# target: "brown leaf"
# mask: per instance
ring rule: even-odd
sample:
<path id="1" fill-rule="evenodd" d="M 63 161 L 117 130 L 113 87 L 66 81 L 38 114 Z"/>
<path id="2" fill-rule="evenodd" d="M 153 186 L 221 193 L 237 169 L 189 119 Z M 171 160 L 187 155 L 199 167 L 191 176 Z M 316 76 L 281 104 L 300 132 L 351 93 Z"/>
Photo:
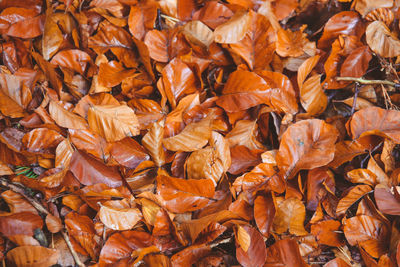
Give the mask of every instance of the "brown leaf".
<path id="1" fill-rule="evenodd" d="M 379 55 L 386 58 L 391 57 L 395 57 L 400 55 L 400 42 L 396 36 L 391 33 L 387 26 L 383 22 L 379 21 L 375 21 L 368 25 L 366 32 L 366 39 L 367 43 L 371 49 L 373 51 Z"/>
<path id="2" fill-rule="evenodd" d="M 173 109 L 176 107 L 176 103 L 184 96 L 196 92 L 197 88 L 196 82 L 196 78 L 192 70 L 181 60 L 177 58 L 172 59 L 167 66 L 165 66 L 162 72 L 162 80 L 166 96 Z"/>
<path id="3" fill-rule="evenodd" d="M 106 140 L 97 134 L 94 133 L 89 130 L 73 130 L 69 129 L 69 137 L 72 143 L 77 149 L 82 150 L 100 159 L 107 159 L 109 155 L 109 150 L 107 147 Z"/>
<path id="4" fill-rule="evenodd" d="M 48 157 L 54 157 L 56 148 L 60 142 L 64 140 L 64 137 L 57 132 L 53 130 L 46 128 L 37 128 L 24 135 L 22 139 L 23 147 L 28 151 L 32 153 L 36 153 L 41 154 Z"/>
<path id="5" fill-rule="evenodd" d="M 391 8 L 393 5 L 393 0 L 380 0 L 376 1 L 364 0 L 360 0 L 355 3 L 355 10 L 357 11 L 364 17 L 371 11 L 372 11 L 378 8 Z"/>
<path id="6" fill-rule="evenodd" d="M 157 190 L 166 202 L 166 208 L 172 212 L 181 213 L 197 210 L 203 208 L 207 204 L 209 199 L 213 197 L 215 192 L 213 180 L 208 179 L 196 180 L 192 179 L 188 180 L 160 175 L 157 178 Z"/>
<path id="7" fill-rule="evenodd" d="M 132 35 L 137 39 L 142 40 L 145 35 L 146 31 L 153 29 L 153 26 L 156 19 L 157 13 L 157 4 L 150 2 L 143 4 L 139 3 L 139 4 L 135 6 L 131 6 L 128 21 L 129 30 Z"/>
<path id="8" fill-rule="evenodd" d="M 291 198 L 283 200 L 281 199 L 277 200 L 277 205 L 276 214 L 273 223 L 274 228 L 275 232 L 280 234 L 286 232 L 288 229 L 291 234 L 300 236 L 308 234 L 304 228 L 305 212 L 305 208 L 303 203 L 299 199 L 295 198 Z"/>
<path id="9" fill-rule="evenodd" d="M 266 267 L 287 266 L 289 265 L 303 267 L 308 266 L 303 260 L 300 253 L 299 247 L 297 243 L 294 239 L 283 239 L 278 241 L 271 246 L 267 250 L 267 254 L 266 261 L 264 265 Z"/>
<path id="10" fill-rule="evenodd" d="M 171 262 L 172 266 L 184 267 L 185 266 L 190 266 L 197 262 L 200 259 L 204 257 L 210 253 L 211 252 L 211 248 L 205 245 L 195 245 L 188 247 L 172 256 L 171 258 Z"/>
<path id="11" fill-rule="evenodd" d="M 64 50 L 59 52 L 54 56 L 50 62 L 55 65 L 56 65 L 70 69 L 83 75 L 86 70 L 89 63 L 92 63 L 92 59 L 91 59 L 90 55 L 83 51 L 76 49 L 71 49 L 69 50 Z"/>
<path id="12" fill-rule="evenodd" d="M 328 220 L 326 221 L 322 221 L 312 225 L 311 228 L 311 233 L 315 236 L 318 243 L 321 244 L 330 246 L 334 246 L 338 247 L 343 245 L 343 242 L 340 237 L 340 234 L 334 231 L 338 231 L 341 225 L 342 224 L 338 221 L 332 220 Z"/>
<path id="13" fill-rule="evenodd" d="M 267 83 L 270 89 L 269 92 L 269 98 L 266 104 L 268 105 L 276 111 L 279 112 L 294 114 L 298 112 L 298 106 L 296 98 L 294 89 L 290 80 L 288 77 L 278 72 L 264 71 L 265 70 L 257 72 Z"/>
<path id="14" fill-rule="evenodd" d="M 377 176 L 371 171 L 367 169 L 353 169 L 347 173 L 347 177 L 350 182 L 355 183 L 360 183 L 367 184 L 372 186 L 376 185 Z"/>
<path id="15" fill-rule="evenodd" d="M 269 194 L 265 196 L 264 195 L 260 195 L 255 199 L 254 204 L 254 215 L 256 224 L 261 233 L 266 237 L 269 237 L 270 230 L 272 226 L 272 222 L 274 221 L 276 211 L 274 202 L 272 198 Z"/>
<path id="16" fill-rule="evenodd" d="M 60 219 L 60 218 L 57 217 L 53 215 L 49 214 L 48 213 L 45 220 L 47 228 L 51 233 L 57 233 L 63 229 L 63 225 Z"/>
<path id="17" fill-rule="evenodd" d="M 286 130 L 282 136 L 280 145 L 276 160 L 277 160 L 278 165 L 284 172 L 285 177 L 292 178 L 300 169 L 310 169 L 328 164 L 334 157 L 335 143 L 338 136 L 337 130 L 332 126 L 320 120 L 314 119 L 309 120 L 303 120 L 292 125 Z"/>
<path id="18" fill-rule="evenodd" d="M 60 126 L 65 128 L 74 129 L 81 129 L 83 130 L 88 128 L 88 125 L 85 119 L 65 109 L 62 105 L 62 103 L 59 103 L 55 101 L 50 101 L 49 108 L 49 113 L 52 119 Z"/>
<path id="19" fill-rule="evenodd" d="M 341 199 L 340 200 L 337 206 L 336 211 L 337 215 L 343 215 L 347 210 L 352 205 L 357 201 L 361 199 L 366 194 L 370 193 L 373 189 L 368 185 L 357 185 L 349 190 L 345 196 Z"/>
<path id="20" fill-rule="evenodd" d="M 400 205 L 399 194 L 400 190 L 397 186 L 391 189 L 379 184 L 375 187 L 374 194 L 376 204 L 381 212 L 392 215 L 400 215 Z M 397 190 L 397 193 L 394 193 L 395 190 Z"/>
<path id="21" fill-rule="evenodd" d="M 87 185 L 92 185 L 98 183 L 104 183 L 112 187 L 119 187 L 122 183 L 122 179 L 117 167 L 108 167 L 103 163 L 91 157 L 85 153 L 76 150 L 73 154 L 71 159 L 70 166 L 70 170 L 74 175 L 82 184 Z"/>
<path id="22" fill-rule="evenodd" d="M 61 254 L 57 250 L 39 246 L 22 246 L 13 249 L 7 253 L 7 259 L 11 262 L 18 266 L 31 267 L 35 266 L 40 267 L 49 267 L 56 264 Z"/>
<path id="23" fill-rule="evenodd" d="M 131 258 L 132 252 L 140 248 L 143 248 L 151 246 L 151 235 L 145 232 L 135 231 L 125 231 L 123 232 L 118 232 L 114 234 L 108 238 L 100 253 L 99 263 L 103 266 L 107 265 L 116 264 L 121 261 L 123 261 Z"/>
<path id="24" fill-rule="evenodd" d="M 27 212 L 35 214 L 38 214 L 37 210 L 30 204 L 28 200 L 27 200 L 21 195 L 11 190 L 7 190 L 0 194 L 3 199 L 7 204 L 11 212 L 12 213 Z"/>
<path id="25" fill-rule="evenodd" d="M 142 162 L 150 159 L 149 155 L 148 155 L 143 147 L 133 139 L 129 137 L 125 138 L 112 144 L 110 150 L 111 156 L 120 164 L 125 167 L 134 169 Z"/>
<path id="26" fill-rule="evenodd" d="M 306 37 L 307 35 L 303 32 L 306 26 L 302 26 L 299 31 L 291 31 L 290 29 L 286 30 L 282 28 L 279 29 L 277 33 L 276 52 L 279 56 L 284 57 L 298 57 L 304 54 L 305 45 L 309 42 Z"/>
<path id="27" fill-rule="evenodd" d="M 99 25 L 97 34 L 89 38 L 88 44 L 90 48 L 93 48 L 98 54 L 102 54 L 110 48 L 115 47 L 127 48 L 126 49 L 132 48 L 133 42 L 129 33 L 122 28 L 115 26 L 106 20 Z"/>
<path id="28" fill-rule="evenodd" d="M 69 212 L 65 218 L 65 224 L 71 239 L 75 241 L 76 245 L 81 246 L 84 252 L 89 254 L 91 258 L 95 259 L 98 255 L 99 251 L 99 238 L 96 237 L 93 220 L 88 217 L 89 216 L 81 215 L 75 212 Z"/>
<path id="29" fill-rule="evenodd" d="M 245 12 L 238 12 L 229 19 L 229 20 L 215 28 L 214 34 L 214 38 L 215 42 L 220 43 L 236 43 L 242 40 L 245 36 L 250 26 L 251 20 L 249 13 Z"/>
<path id="30" fill-rule="evenodd" d="M 203 47 L 208 48 L 212 42 L 213 42 L 214 38 L 212 30 L 210 30 L 210 28 L 200 21 L 198 21 L 194 20 L 189 22 L 184 25 L 183 29 L 183 33 L 186 37 L 189 40 L 193 43 L 197 45 L 199 45 Z"/>
<path id="31" fill-rule="evenodd" d="M 185 127 L 181 133 L 172 137 L 166 138 L 163 140 L 163 144 L 168 150 L 175 151 L 184 151 L 188 152 L 193 151 L 200 149 L 206 145 L 211 136 L 211 122 L 212 118 L 206 117 L 199 122 L 195 122 L 190 124 Z"/>
<path id="32" fill-rule="evenodd" d="M 250 226 L 246 225 L 241 227 L 247 234 L 249 237 L 249 245 L 246 251 L 242 247 L 237 244 L 236 247 L 236 257 L 238 261 L 241 265 L 246 267 L 255 266 L 263 266 L 267 256 L 267 252 L 263 238 L 261 234 L 254 228 Z"/>
<path id="33" fill-rule="evenodd" d="M 4 163 L 0 160 L 0 176 L 6 175 L 10 175 L 14 173 L 11 168 Z"/>
<path id="34" fill-rule="evenodd" d="M 232 131 L 227 134 L 226 137 L 230 147 L 241 146 L 245 146 L 251 150 L 260 149 L 264 149 L 264 146 L 257 139 L 258 132 L 258 128 L 257 121 L 242 120 L 238 121 Z"/>
<path id="35" fill-rule="evenodd" d="M 4 25 L 1 30 L 1 33 L 14 37 L 25 38 L 34 38 L 42 34 L 44 26 L 45 16 L 40 14 L 35 10 L 25 8 L 13 7 L 3 9 L 0 15 L 1 20 Z"/>
<path id="36" fill-rule="evenodd" d="M 164 31 L 152 30 L 146 34 L 144 41 L 144 43 L 147 47 L 149 51 L 149 56 L 153 59 L 160 62 L 168 62 L 170 57 L 168 49 L 168 33 Z"/>
<path id="37" fill-rule="evenodd" d="M 298 69 L 297 78 L 297 83 L 300 89 L 302 88 L 303 84 L 307 77 L 311 72 L 312 70 L 317 64 L 320 58 L 319 54 L 315 56 L 311 57 L 304 61 Z"/>
<path id="38" fill-rule="evenodd" d="M 102 203 L 102 204 L 100 209 L 98 215 L 101 221 L 109 228 L 115 230 L 129 230 L 133 228 L 142 218 L 142 213 L 136 208 L 131 207 L 127 201 L 112 200 Z"/>
<path id="39" fill-rule="evenodd" d="M 372 59 L 372 55 L 370 51 L 369 50 L 368 46 L 364 46 L 356 49 L 352 51 L 350 55 L 346 58 L 341 67 L 340 74 L 341 76 L 350 77 L 357 77 L 355 78 L 361 77 L 365 74 L 368 68 L 370 60 Z"/>
<path id="40" fill-rule="evenodd" d="M 349 124 L 349 132 L 352 136 L 354 140 L 368 135 L 376 135 L 391 139 L 396 143 L 400 143 L 400 121 L 399 116 L 400 112 L 396 110 L 387 110 L 377 107 L 368 107 L 370 108 L 363 109 L 355 113 L 352 117 Z"/>
<path id="41" fill-rule="evenodd" d="M 261 70 L 268 69 L 269 64 L 272 60 L 273 51 L 276 49 L 275 38 L 275 32 L 273 28 L 269 22 L 268 22 L 267 18 L 250 10 L 248 14 L 250 17 L 250 25 L 248 30 L 243 39 L 235 43 L 229 44 L 229 47 L 233 54 L 241 58 L 240 59 L 245 61 L 249 68 L 253 70 L 256 69 Z"/>
<path id="42" fill-rule="evenodd" d="M 5 236 L 20 235 L 20 234 L 33 236 L 36 229 L 41 229 L 43 226 L 43 222 L 42 218 L 38 215 L 33 213 L 27 212 L 21 212 L 17 213 L 13 213 L 9 215 L 4 216 L 0 216 L 0 232 Z"/>
<path id="43" fill-rule="evenodd" d="M 164 128 L 161 122 L 155 122 L 152 126 L 149 131 L 142 139 L 142 143 L 143 145 L 147 150 L 152 158 L 152 159 L 159 168 L 163 165 L 164 165 L 165 159 L 165 154 L 164 149 L 162 145 L 162 142 L 164 134 Z"/>
<path id="44" fill-rule="evenodd" d="M 216 102 L 220 106 L 228 112 L 235 112 L 239 110 L 245 110 L 252 107 L 266 102 L 269 97 L 270 93 L 268 90 L 269 88 L 266 82 L 259 76 L 253 72 L 246 71 L 242 70 L 238 70 L 232 73 L 231 73 L 223 89 L 222 94 Z"/>
<path id="45" fill-rule="evenodd" d="M 346 238 L 349 244 L 353 246 L 359 244 L 363 248 L 373 257 L 379 257 L 387 251 L 386 242 L 388 235 L 388 231 L 384 223 L 377 219 L 373 217 L 365 215 L 360 215 L 345 220 L 343 230 Z"/>
<path id="46" fill-rule="evenodd" d="M 364 32 L 364 25 L 362 20 L 357 12 L 351 11 L 343 11 L 338 13 L 331 17 L 325 25 L 323 33 L 321 37 L 318 42 L 318 48 L 322 48 L 321 49 L 329 47 L 331 44 L 340 34 L 345 35 L 356 35 L 359 39 Z"/>
<path id="47" fill-rule="evenodd" d="M 326 109 L 328 102 L 328 98 L 325 94 L 320 83 L 321 75 L 314 75 L 304 82 L 300 89 L 300 97 L 301 103 L 305 110 L 311 115 L 317 115 L 322 113 Z"/>
<path id="48" fill-rule="evenodd" d="M 88 120 L 90 128 L 95 132 L 102 136 L 108 141 L 118 141 L 128 136 L 135 136 L 139 134 L 139 124 L 136 117 L 134 111 L 127 106 L 123 105 L 118 106 L 114 105 L 108 105 L 102 106 L 94 105 L 88 109 Z"/>
<path id="49" fill-rule="evenodd" d="M 42 48 L 43 58 L 46 60 L 50 60 L 51 57 L 57 53 L 57 52 L 61 46 L 64 40 L 62 31 L 60 29 L 57 24 L 52 8 L 49 8 L 46 13 L 46 17 L 44 27 L 42 43 Z"/>

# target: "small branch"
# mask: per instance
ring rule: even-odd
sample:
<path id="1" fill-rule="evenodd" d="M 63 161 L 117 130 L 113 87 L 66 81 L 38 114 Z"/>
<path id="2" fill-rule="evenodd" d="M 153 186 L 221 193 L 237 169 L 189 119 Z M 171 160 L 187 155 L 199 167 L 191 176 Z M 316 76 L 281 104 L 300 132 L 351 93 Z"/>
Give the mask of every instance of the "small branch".
<path id="1" fill-rule="evenodd" d="M 29 201 L 31 205 L 41 213 L 48 215 L 51 213 L 37 200 L 27 195 L 25 192 L 24 186 L 22 185 L 11 182 L 4 178 L 0 178 L 0 184 L 3 186 L 8 188 L 14 192 L 19 194 Z M 65 230 L 61 230 L 61 233 L 74 259 L 76 264 L 80 267 L 85 267 L 85 266 L 80 260 L 78 255 L 74 249 L 69 239 L 69 237 L 67 233 L 65 228 Z"/>
<path id="2" fill-rule="evenodd" d="M 353 98 L 353 102 L 351 111 L 351 115 L 353 115 L 356 109 L 356 103 L 359 92 L 359 87 L 360 85 L 357 81 L 355 84 L 355 93 Z"/>
<path id="3" fill-rule="evenodd" d="M 40 212 L 47 215 L 50 213 L 42 206 L 42 204 L 35 199 L 27 195 L 26 194 L 23 186 L 15 183 L 11 182 L 4 178 L 1 178 L 0 180 L 0 184 L 3 186 L 8 188 L 15 192 L 20 194 L 26 199 Z"/>
<path id="4" fill-rule="evenodd" d="M 168 16 L 164 14 L 161 14 L 160 16 L 165 19 L 171 20 L 172 21 L 176 23 L 180 22 L 180 20 L 176 18 Z"/>
<path id="5" fill-rule="evenodd" d="M 396 85 L 399 86 L 398 84 L 387 80 L 367 80 L 362 78 L 346 77 L 336 77 L 336 80 L 339 81 L 348 81 L 357 82 L 361 84 L 382 84 L 391 86 L 396 87 Z"/>
<path id="6" fill-rule="evenodd" d="M 80 260 L 79 256 L 78 255 L 74 249 L 72 244 L 69 238 L 69 236 L 66 229 L 65 230 L 61 230 L 61 233 L 72 255 L 75 261 L 76 265 L 78 265 L 80 267 L 85 267 L 85 263 L 84 265 Z"/>

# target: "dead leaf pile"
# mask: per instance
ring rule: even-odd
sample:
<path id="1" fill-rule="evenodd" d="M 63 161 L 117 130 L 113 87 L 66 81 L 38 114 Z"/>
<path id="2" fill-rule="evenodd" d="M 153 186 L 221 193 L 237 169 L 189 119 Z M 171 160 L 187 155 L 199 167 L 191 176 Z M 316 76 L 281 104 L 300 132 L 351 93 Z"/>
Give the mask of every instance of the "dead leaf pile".
<path id="1" fill-rule="evenodd" d="M 313 1 L 280 0 L 5 0 L 0 2 L 0 260 L 7 266 L 183 266 L 243 266 L 247 267 L 298 266 L 399 266 L 400 262 L 400 38 L 398 2 L 391 0 L 353 0 Z"/>

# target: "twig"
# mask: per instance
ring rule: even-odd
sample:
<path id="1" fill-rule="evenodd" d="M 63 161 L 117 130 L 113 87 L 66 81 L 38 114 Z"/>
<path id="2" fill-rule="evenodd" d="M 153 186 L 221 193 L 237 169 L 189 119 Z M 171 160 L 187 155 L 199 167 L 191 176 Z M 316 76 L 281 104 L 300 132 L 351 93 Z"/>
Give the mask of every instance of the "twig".
<path id="1" fill-rule="evenodd" d="M 72 255 L 74 259 L 76 264 L 80 267 L 85 267 L 85 266 L 80 260 L 78 255 L 74 249 L 71 242 L 69 238 L 69 236 L 66 231 L 66 228 L 65 230 L 61 230 L 61 233 Z"/>
<path id="2" fill-rule="evenodd" d="M 336 80 L 339 81 L 348 81 L 357 82 L 361 84 L 382 84 L 391 86 L 396 87 L 400 86 L 399 84 L 386 80 L 367 80 L 362 78 L 346 77 L 336 77 Z"/>
<path id="3" fill-rule="evenodd" d="M 357 81 L 355 84 L 355 93 L 353 98 L 353 102 L 351 111 L 351 115 L 353 115 L 356 109 L 356 103 L 359 92 L 359 87 L 360 85 Z"/>
<path id="4" fill-rule="evenodd" d="M 168 19 L 176 23 L 180 22 L 180 20 L 176 18 L 168 16 L 169 15 L 161 14 L 160 16 L 165 19 Z"/>
<path id="5" fill-rule="evenodd" d="M 26 196 L 25 190 L 23 185 L 18 184 L 11 182 L 4 178 L 0 178 L 0 184 L 3 186 L 8 188 L 16 193 L 18 193 L 21 195 L 30 202 L 31 205 L 41 213 L 48 215 L 51 213 L 37 200 L 27 195 Z M 76 264 L 80 267 L 85 267 L 85 266 L 80 260 L 78 255 L 74 249 L 69 239 L 69 237 L 66 231 L 66 229 L 65 229 L 61 231 L 61 233 L 74 259 Z"/>

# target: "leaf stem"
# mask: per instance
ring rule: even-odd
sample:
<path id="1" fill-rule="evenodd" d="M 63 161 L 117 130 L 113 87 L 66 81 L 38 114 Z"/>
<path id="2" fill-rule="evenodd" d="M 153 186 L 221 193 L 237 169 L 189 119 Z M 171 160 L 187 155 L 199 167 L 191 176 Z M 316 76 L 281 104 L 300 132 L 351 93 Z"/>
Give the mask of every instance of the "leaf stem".
<path id="1" fill-rule="evenodd" d="M 339 81 L 348 81 L 357 82 L 361 84 L 382 84 L 391 86 L 396 87 L 396 85 L 399 86 L 397 83 L 391 81 L 385 80 L 367 80 L 362 78 L 348 77 L 336 77 L 336 80 Z"/>

